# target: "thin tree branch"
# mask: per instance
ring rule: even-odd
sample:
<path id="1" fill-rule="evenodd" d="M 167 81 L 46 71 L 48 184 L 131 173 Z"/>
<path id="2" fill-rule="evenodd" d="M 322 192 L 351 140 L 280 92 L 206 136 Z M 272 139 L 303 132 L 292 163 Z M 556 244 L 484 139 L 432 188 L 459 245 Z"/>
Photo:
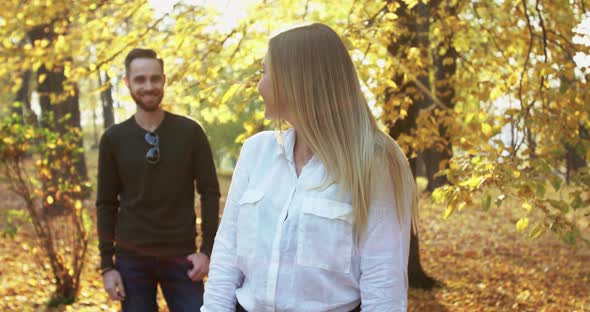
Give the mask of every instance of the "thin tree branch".
<path id="1" fill-rule="evenodd" d="M 569 50 L 565 47 L 558 41 L 554 39 L 552 39 L 548 37 L 547 40 L 547 42 L 553 44 L 567 54 L 567 57 L 568 61 L 574 62 L 573 56 L 570 50 Z M 539 39 L 543 40 L 543 39 L 542 35 L 536 34 L 535 33 L 535 37 L 539 38 Z"/>
<path id="2" fill-rule="evenodd" d="M 544 24 L 544 20 L 543 15 L 539 7 L 540 2 L 541 1 L 537 0 L 535 8 L 539 16 L 540 24 L 541 30 L 542 28 L 543 38 L 543 49 L 544 57 L 544 61 L 546 64 L 548 60 L 547 47 L 547 33 L 546 28 Z"/>
<path id="3" fill-rule="evenodd" d="M 93 73 L 99 68 L 103 65 L 113 61 L 116 57 L 122 53 L 131 46 L 135 45 L 138 42 L 147 34 L 151 31 L 155 29 L 157 25 L 167 17 L 168 12 L 158 19 L 143 31 L 136 39 L 129 42 L 123 47 L 106 59 L 96 64 L 95 70 L 90 70 L 90 68 L 86 67 L 89 74 Z"/>
<path id="4" fill-rule="evenodd" d="M 546 28 L 544 22 L 543 15 L 541 11 L 539 5 L 541 0 L 537 0 L 536 3 L 535 8 L 538 14 L 540 22 L 540 28 L 541 26 L 543 37 L 542 35 L 543 41 L 542 39 L 543 46 L 544 60 L 545 66 L 548 62 L 548 56 L 547 49 L 548 51 L 547 42 L 547 35 Z M 539 92 L 543 107 L 545 104 L 544 97 L 542 96 L 543 92 L 543 90 L 546 78 L 546 75 L 542 75 L 539 87 Z"/>
<path id="5" fill-rule="evenodd" d="M 534 31 L 532 27 L 528 10 L 526 3 L 526 0 L 522 0 L 523 9 L 523 13 L 526 17 L 527 25 L 530 37 L 529 38 L 529 42 L 525 60 L 520 76 L 519 83 L 518 96 L 521 108 L 520 118 L 515 122 L 519 123 L 522 119 L 524 124 L 529 112 L 529 107 L 533 105 L 527 105 L 523 98 L 523 83 L 530 58 L 530 55 L 532 51 L 534 40 Z M 526 133 L 526 129 L 524 129 L 523 137 L 521 141 L 514 148 L 511 154 L 512 157 L 517 153 L 527 136 Z"/>
<path id="6" fill-rule="evenodd" d="M 387 3 L 372 16 L 366 21 L 366 26 L 367 28 L 373 26 L 373 25 L 376 21 L 378 16 L 384 12 L 388 11 L 388 4 L 390 3 Z"/>
<path id="7" fill-rule="evenodd" d="M 478 17 L 478 25 L 479 25 L 481 30 L 485 31 L 488 35 L 491 34 L 491 36 L 488 36 L 494 46 L 499 53 L 500 53 L 506 64 L 510 64 L 509 59 L 504 53 L 497 41 L 495 39 L 496 35 L 494 34 L 488 29 L 479 21 L 481 18 L 478 11 L 475 3 L 472 3 L 472 9 L 474 13 L 474 15 Z M 496 20 L 494 16 L 491 16 L 495 23 Z"/>
<path id="8" fill-rule="evenodd" d="M 351 23 L 351 17 L 358 2 L 358 0 L 353 0 L 353 1 L 349 10 L 347 17 L 347 29 L 350 29 Z"/>
<path id="9" fill-rule="evenodd" d="M 552 34 L 560 38 L 561 39 L 570 46 L 570 48 L 575 50 L 576 48 L 575 44 L 573 43 L 566 37 L 562 34 L 554 31 L 550 29 L 546 29 L 547 34 Z"/>
<path id="10" fill-rule="evenodd" d="M 525 76 L 533 45 L 534 39 L 534 33 L 528 12 L 526 4 L 526 0 L 522 0 L 522 3 L 525 17 L 526 17 L 527 24 L 530 36 L 528 47 L 524 64 L 521 73 L 519 83 L 519 88 L 518 95 L 520 102 L 522 108 L 524 109 L 524 102 L 522 93 L 524 76 Z"/>
<path id="11" fill-rule="evenodd" d="M 301 20 L 303 20 L 303 22 L 306 18 L 308 14 L 309 10 L 309 6 L 310 0 L 306 0 L 303 15 L 302 13 Z"/>
<path id="12" fill-rule="evenodd" d="M 251 23 L 247 23 L 247 24 L 243 26 L 242 33 L 242 35 L 239 41 L 231 55 L 228 61 L 231 64 L 235 56 L 239 51 L 243 42 L 245 39 L 248 33 L 249 26 L 251 26 Z"/>

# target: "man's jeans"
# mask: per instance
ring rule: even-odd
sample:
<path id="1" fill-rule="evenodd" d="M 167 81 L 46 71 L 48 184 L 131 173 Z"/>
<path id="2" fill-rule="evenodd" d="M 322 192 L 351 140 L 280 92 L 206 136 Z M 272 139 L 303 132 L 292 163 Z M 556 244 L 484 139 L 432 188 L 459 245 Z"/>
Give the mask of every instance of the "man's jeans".
<path id="1" fill-rule="evenodd" d="M 194 282 L 188 277 L 187 273 L 192 267 L 192 263 L 184 257 L 170 258 L 147 256 L 124 256 L 118 255 L 114 264 L 122 277 L 126 296 L 122 304 L 122 312 L 158 312 L 156 297 L 158 283 L 161 288 L 170 312 L 199 311 L 203 303 L 203 295 L 204 289 L 202 281 Z"/>

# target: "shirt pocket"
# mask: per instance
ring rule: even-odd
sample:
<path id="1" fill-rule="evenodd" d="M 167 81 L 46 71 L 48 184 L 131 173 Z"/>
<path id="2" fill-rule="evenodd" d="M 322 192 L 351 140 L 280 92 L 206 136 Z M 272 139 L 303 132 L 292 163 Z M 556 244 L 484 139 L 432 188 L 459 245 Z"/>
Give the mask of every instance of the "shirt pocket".
<path id="1" fill-rule="evenodd" d="M 238 206 L 239 210 L 238 214 L 236 235 L 237 253 L 237 257 L 247 258 L 253 255 L 255 251 L 256 241 L 256 236 L 258 224 L 258 207 L 264 195 L 262 192 L 255 190 L 246 190 L 238 202 Z"/>
<path id="2" fill-rule="evenodd" d="M 314 267 L 342 273 L 349 273 L 351 268 L 351 262 L 353 243 L 353 228 L 352 205 L 347 203 L 327 199 L 315 198 L 303 198 L 302 211 L 300 226 L 298 232 L 298 243 L 296 257 L 296 261 L 298 265 Z"/>

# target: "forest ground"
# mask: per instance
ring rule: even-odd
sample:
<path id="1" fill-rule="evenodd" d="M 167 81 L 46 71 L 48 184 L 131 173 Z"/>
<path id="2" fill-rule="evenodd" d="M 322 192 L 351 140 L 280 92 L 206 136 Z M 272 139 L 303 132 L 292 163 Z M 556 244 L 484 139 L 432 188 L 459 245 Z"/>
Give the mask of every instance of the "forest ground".
<path id="1" fill-rule="evenodd" d="M 428 196 L 424 194 L 420 201 L 419 232 L 422 263 L 427 273 L 442 283 L 442 287 L 427 291 L 411 289 L 409 293 L 409 311 L 590 311 L 590 247 L 581 243 L 571 247 L 550 233 L 545 233 L 535 240 L 531 240 L 524 234 L 518 233 L 514 225 L 522 213 L 520 206 L 516 203 L 505 203 L 500 209 L 494 205 L 487 213 L 480 208 L 466 209 L 456 213 L 446 220 L 442 218 L 445 207 L 432 204 Z M 119 305 L 109 300 L 102 286 L 102 280 L 97 268 L 99 262 L 95 228 L 92 229 L 85 269 L 82 275 L 82 287 L 78 301 L 71 305 L 47 309 L 46 304 L 52 290 L 51 284 L 43 278 L 30 253 L 34 239 L 32 227 L 24 222 L 13 239 L 0 237 L 0 311 L 119 311 Z M 7 190 L 6 186 L 0 185 L 0 212 L 22 208 L 21 200 Z M 94 199 L 84 202 L 94 221 Z M 220 178 L 224 195 L 229 185 L 229 177 L 225 175 Z M 168 311 L 159 291 L 160 311 Z"/>

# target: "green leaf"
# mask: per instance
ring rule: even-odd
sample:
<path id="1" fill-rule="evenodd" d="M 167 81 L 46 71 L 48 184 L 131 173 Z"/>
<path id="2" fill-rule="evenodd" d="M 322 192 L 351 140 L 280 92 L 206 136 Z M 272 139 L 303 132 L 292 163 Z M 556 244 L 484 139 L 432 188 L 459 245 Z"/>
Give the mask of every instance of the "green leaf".
<path id="1" fill-rule="evenodd" d="M 543 184 L 539 183 L 541 184 L 537 184 L 536 188 L 537 198 L 538 196 L 541 200 L 545 195 L 546 191 L 544 184 Z"/>
<path id="2" fill-rule="evenodd" d="M 560 85 L 559 91 L 562 95 L 563 94 L 567 91 L 568 87 L 568 84 L 562 81 L 562 83 Z"/>
<path id="3" fill-rule="evenodd" d="M 541 162 L 543 170 L 545 173 L 550 173 L 552 172 L 552 168 L 546 161 L 543 161 Z"/>
<path id="4" fill-rule="evenodd" d="M 577 233 L 574 231 L 566 234 L 563 239 L 564 239 L 565 242 L 570 245 L 575 245 L 577 240 Z"/>
<path id="5" fill-rule="evenodd" d="M 543 223 L 538 223 L 533 227 L 529 233 L 529 237 L 532 239 L 535 239 L 539 237 L 544 231 L 545 227 Z"/>
<path id="6" fill-rule="evenodd" d="M 490 209 L 491 203 L 491 196 L 488 194 L 486 194 L 482 199 L 482 207 L 484 211 L 488 211 Z"/>
<path id="7" fill-rule="evenodd" d="M 559 191 L 560 187 L 562 183 L 562 182 L 561 178 L 557 177 L 551 179 L 551 183 L 555 191 Z"/>
<path id="8" fill-rule="evenodd" d="M 570 194 L 571 197 L 573 197 L 572 202 L 571 200 L 570 206 L 575 210 L 581 208 L 584 204 L 579 192 L 574 193 L 576 194 Z"/>
<path id="9" fill-rule="evenodd" d="M 10 239 L 14 239 L 18 229 L 17 228 L 13 223 L 7 223 L 5 226 L 5 228 L 2 233 L 2 236 L 3 238 L 10 237 Z"/>
<path id="10" fill-rule="evenodd" d="M 567 212 L 568 210 L 568 204 L 565 202 L 561 200 L 557 200 L 549 199 L 547 201 L 555 208 L 563 212 Z"/>

